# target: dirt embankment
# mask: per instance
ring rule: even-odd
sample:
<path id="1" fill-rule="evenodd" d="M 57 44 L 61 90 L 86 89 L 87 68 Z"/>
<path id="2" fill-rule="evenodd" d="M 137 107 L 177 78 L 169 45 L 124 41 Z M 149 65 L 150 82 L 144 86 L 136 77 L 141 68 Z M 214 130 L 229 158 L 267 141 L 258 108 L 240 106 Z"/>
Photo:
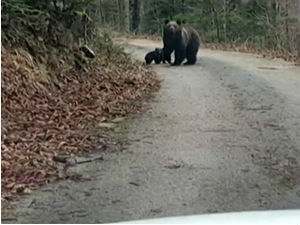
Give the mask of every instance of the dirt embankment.
<path id="1" fill-rule="evenodd" d="M 39 62 L 24 50 L 7 50 L 2 47 L 2 93 L 1 97 L 2 103 L 2 141 L 1 145 L 2 153 L 1 165 L 2 185 L 1 200 L 5 202 L 13 197 L 15 193 L 30 192 L 30 190 L 38 185 L 61 178 L 68 178 L 68 175 L 62 174 L 57 170 L 58 163 L 53 161 L 53 157 L 58 155 L 69 156 L 87 151 L 104 150 L 108 147 L 116 144 L 109 142 L 109 136 L 105 135 L 105 124 L 115 118 L 123 117 L 129 113 L 139 111 L 140 107 L 135 101 L 149 96 L 160 87 L 155 73 L 138 63 L 134 63 L 118 48 L 111 47 L 110 54 L 98 53 L 99 57 L 92 61 L 85 70 L 78 70 L 71 68 L 60 70 L 46 70 L 46 65 Z"/>

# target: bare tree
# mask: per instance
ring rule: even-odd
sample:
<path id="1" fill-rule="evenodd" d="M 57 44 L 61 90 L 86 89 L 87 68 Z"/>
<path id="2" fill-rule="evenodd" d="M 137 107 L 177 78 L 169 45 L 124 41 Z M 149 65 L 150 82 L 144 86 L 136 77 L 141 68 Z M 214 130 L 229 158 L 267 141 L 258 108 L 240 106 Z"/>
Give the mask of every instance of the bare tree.
<path id="1" fill-rule="evenodd" d="M 125 18 L 125 22 L 124 20 L 125 24 L 124 23 L 125 27 L 125 31 L 128 32 L 129 32 L 130 28 L 129 30 L 130 22 L 130 17 L 129 4 L 129 0 L 124 0 L 124 8 Z"/>
<path id="2" fill-rule="evenodd" d="M 140 15 L 141 1 L 139 0 L 131 0 L 132 12 L 131 29 L 132 32 L 137 33 L 139 31 L 140 21 L 141 17 L 140 19 Z"/>

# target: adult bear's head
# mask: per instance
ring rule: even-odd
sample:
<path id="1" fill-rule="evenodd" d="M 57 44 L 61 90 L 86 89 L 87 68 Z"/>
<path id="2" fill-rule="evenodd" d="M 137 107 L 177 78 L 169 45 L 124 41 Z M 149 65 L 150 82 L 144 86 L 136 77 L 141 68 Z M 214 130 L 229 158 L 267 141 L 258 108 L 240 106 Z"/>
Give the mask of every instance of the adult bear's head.
<path id="1" fill-rule="evenodd" d="M 181 21 L 177 20 L 178 21 L 173 21 L 165 20 L 164 35 L 167 35 L 169 37 L 175 37 L 179 35 L 181 35 L 182 29 Z"/>

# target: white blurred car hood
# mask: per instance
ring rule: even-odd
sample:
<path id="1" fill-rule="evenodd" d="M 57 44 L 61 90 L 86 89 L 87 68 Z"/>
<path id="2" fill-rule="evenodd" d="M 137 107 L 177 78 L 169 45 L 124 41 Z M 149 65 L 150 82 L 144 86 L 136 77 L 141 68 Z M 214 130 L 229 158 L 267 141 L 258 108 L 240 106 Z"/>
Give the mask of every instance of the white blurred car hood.
<path id="1" fill-rule="evenodd" d="M 171 217 L 141 220 L 122 222 L 122 224 L 240 224 L 276 224 L 280 224 L 291 225 L 289 224 L 300 225 L 300 209 L 298 210 L 283 210 L 261 211 L 235 212 L 233 213 L 222 213 L 199 215 L 183 216 L 175 217 Z"/>

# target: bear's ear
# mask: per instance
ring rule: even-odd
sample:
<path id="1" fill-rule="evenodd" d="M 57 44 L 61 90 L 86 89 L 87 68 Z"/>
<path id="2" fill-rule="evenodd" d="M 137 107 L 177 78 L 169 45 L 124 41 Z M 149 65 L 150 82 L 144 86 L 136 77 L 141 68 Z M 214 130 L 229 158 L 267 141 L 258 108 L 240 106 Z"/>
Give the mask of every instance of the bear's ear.
<path id="1" fill-rule="evenodd" d="M 167 24 L 171 21 L 167 19 L 163 22 L 166 24 Z"/>
<path id="2" fill-rule="evenodd" d="M 179 25 L 181 25 L 181 21 L 179 20 L 178 20 L 175 22 Z"/>

